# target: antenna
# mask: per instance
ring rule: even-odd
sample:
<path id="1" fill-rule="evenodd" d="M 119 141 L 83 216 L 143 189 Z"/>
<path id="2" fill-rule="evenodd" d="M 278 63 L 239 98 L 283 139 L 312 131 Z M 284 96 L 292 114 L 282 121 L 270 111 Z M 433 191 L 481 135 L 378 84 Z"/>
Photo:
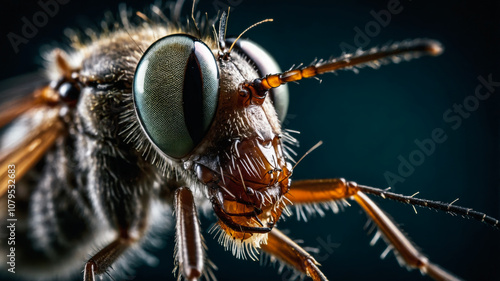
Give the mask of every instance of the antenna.
<path id="1" fill-rule="evenodd" d="M 425 55 L 437 56 L 441 54 L 443 50 L 442 44 L 434 40 L 424 39 L 417 39 L 410 41 L 406 41 L 379 48 L 375 48 L 365 51 L 359 50 L 353 54 L 344 54 L 343 56 L 325 61 L 321 60 L 308 66 L 290 70 L 277 74 L 266 75 L 265 77 L 258 78 L 250 82 L 246 82 L 241 85 L 242 89 L 253 94 L 253 99 L 261 99 L 266 96 L 268 90 L 290 82 L 298 81 L 307 78 L 312 78 L 318 75 L 345 69 L 353 69 L 365 67 L 379 68 L 378 66 L 392 62 L 397 63 L 403 60 L 407 61 Z"/>

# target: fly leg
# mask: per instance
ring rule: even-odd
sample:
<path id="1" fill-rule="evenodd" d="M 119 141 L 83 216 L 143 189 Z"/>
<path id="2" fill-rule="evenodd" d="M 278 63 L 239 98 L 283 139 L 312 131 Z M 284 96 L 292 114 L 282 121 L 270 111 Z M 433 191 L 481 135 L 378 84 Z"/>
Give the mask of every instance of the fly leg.
<path id="1" fill-rule="evenodd" d="M 201 277 L 204 269 L 205 257 L 205 247 L 200 227 L 197 211 L 192 192 L 188 187 L 181 187 L 176 190 L 174 198 L 175 202 L 176 228 L 176 251 L 175 249 L 176 265 L 179 270 L 179 274 L 183 276 L 187 280 L 194 281 Z"/>
<path id="2" fill-rule="evenodd" d="M 148 208 L 147 200 L 144 199 L 143 204 L 135 206 L 138 214 L 137 218 L 128 222 L 129 223 L 120 222 L 116 228 L 118 231 L 117 238 L 90 258 L 85 265 L 83 280 L 86 281 L 94 281 L 100 277 L 96 278 L 96 275 L 107 273 L 112 266 L 122 255 L 126 251 L 143 238 L 149 223 L 149 217 L 147 212 Z"/>
<path id="3" fill-rule="evenodd" d="M 293 182 L 289 192 L 286 196 L 294 204 L 311 204 L 325 202 L 350 198 L 355 200 L 377 225 L 386 240 L 394 248 L 401 260 L 408 268 L 417 269 L 436 280 L 461 280 L 428 260 L 428 258 L 418 251 L 390 218 L 365 194 L 360 189 L 356 183 L 352 182 L 347 182 L 343 179 L 321 179 L 319 180 L 305 180 Z"/>
<path id="4" fill-rule="evenodd" d="M 292 266 L 297 270 L 305 274 L 310 277 L 315 281 L 326 281 L 328 280 L 320 270 L 318 267 L 319 263 L 306 251 L 294 242 L 288 237 L 276 228 L 268 233 L 268 237 L 267 244 L 262 244 L 261 249 L 274 257 L 278 258 L 279 260 L 283 261 Z"/>
<path id="5" fill-rule="evenodd" d="M 100 274 L 106 273 L 113 263 L 132 245 L 139 240 L 139 237 L 131 237 L 128 233 L 124 232 L 116 239 L 107 246 L 101 250 L 90 259 L 87 262 L 84 269 L 84 274 L 83 281 L 96 281 L 95 275 Z"/>

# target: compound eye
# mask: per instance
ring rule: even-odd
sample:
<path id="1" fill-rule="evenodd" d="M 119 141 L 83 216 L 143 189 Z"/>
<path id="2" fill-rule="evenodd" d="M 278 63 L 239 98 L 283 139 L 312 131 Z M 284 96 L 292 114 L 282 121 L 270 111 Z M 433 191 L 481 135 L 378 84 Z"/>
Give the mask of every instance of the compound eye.
<path id="1" fill-rule="evenodd" d="M 276 61 L 272 58 L 270 54 L 259 45 L 249 40 L 244 39 L 240 39 L 235 43 L 235 48 L 242 53 L 256 65 L 259 77 L 263 77 L 268 74 L 272 74 L 283 73 Z M 277 113 L 278 117 L 281 122 L 285 119 L 287 113 L 289 101 L 289 94 L 288 87 L 286 84 L 270 90 L 269 94 Z M 235 38 L 227 39 L 227 45 L 229 46 L 234 42 Z"/>
<path id="2" fill-rule="evenodd" d="M 176 34 L 161 38 L 150 46 L 143 55 L 137 67 L 133 83 L 133 98 L 137 114 L 142 127 L 149 138 L 159 149 L 172 158 L 181 158 L 191 152 L 196 145 L 200 143 L 208 130 L 214 118 L 218 101 L 219 73 L 216 61 L 209 47 L 194 37 L 183 34 Z"/>

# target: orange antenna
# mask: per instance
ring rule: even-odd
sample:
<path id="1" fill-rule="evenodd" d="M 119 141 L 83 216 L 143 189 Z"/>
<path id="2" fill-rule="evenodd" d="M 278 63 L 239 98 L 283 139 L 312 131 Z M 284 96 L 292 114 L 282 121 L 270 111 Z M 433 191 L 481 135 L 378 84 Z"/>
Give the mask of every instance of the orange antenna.
<path id="1" fill-rule="evenodd" d="M 318 62 L 302 68 L 289 70 L 282 73 L 268 75 L 240 85 L 240 91 L 246 95 L 251 93 L 253 102 L 261 103 L 268 90 L 289 82 L 298 81 L 305 78 L 315 77 L 318 75 L 344 69 L 349 69 L 356 70 L 363 67 L 367 67 L 377 68 L 381 65 L 392 62 L 397 63 L 404 60 L 407 61 L 425 55 L 437 56 L 443 52 L 443 47 L 439 42 L 427 39 L 418 39 L 410 41 L 406 41 L 379 48 L 375 48 L 365 51 L 358 50 L 355 54 L 345 54 L 339 58 L 332 59 L 325 61 L 321 60 Z"/>

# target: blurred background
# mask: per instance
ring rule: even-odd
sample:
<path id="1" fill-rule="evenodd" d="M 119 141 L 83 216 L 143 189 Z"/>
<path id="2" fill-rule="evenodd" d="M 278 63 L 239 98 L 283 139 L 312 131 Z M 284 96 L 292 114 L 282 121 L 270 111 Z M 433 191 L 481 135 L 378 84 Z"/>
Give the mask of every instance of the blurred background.
<path id="1" fill-rule="evenodd" d="M 420 192 L 418 197 L 447 202 L 460 198 L 455 204 L 475 209 L 500 218 L 499 115 L 500 87 L 496 87 L 490 97 L 475 106 L 471 101 L 480 77 L 500 82 L 500 19 L 500 3 L 496 1 L 454 1 L 449 4 L 431 1 L 345 1 L 337 3 L 313 0 L 303 1 L 209 0 L 200 2 L 197 9 L 215 17 L 218 9 L 232 5 L 227 34 L 237 35 L 254 22 L 273 17 L 274 22 L 255 27 L 244 36 L 260 44 L 272 54 L 283 69 L 302 63 L 308 64 L 316 58 L 327 58 L 342 54 L 342 46 L 380 46 L 391 42 L 415 38 L 431 38 L 441 41 L 446 51 L 439 57 L 425 57 L 417 60 L 384 66 L 378 70 L 363 69 L 357 74 L 347 71 L 321 76 L 322 82 L 313 79 L 290 85 L 290 106 L 284 127 L 302 132 L 297 136 L 301 145 L 296 150 L 300 156 L 321 139 L 325 143 L 304 159 L 294 171 L 294 179 L 343 177 L 363 184 L 381 188 L 392 186 L 392 191 L 408 195 Z M 411 206 L 380 199 L 375 199 L 401 226 L 431 260 L 467 280 L 500 280 L 498 269 L 500 262 L 500 232 L 479 222 L 419 208 L 416 215 Z M 312 218 L 307 223 L 297 222 L 295 216 L 279 224 L 294 239 L 303 240 L 302 246 L 319 247 L 318 259 L 326 276 L 333 280 L 429 280 L 416 271 L 409 272 L 398 265 L 392 253 L 383 260 L 379 257 L 386 247 L 380 240 L 373 248 L 368 244 L 372 237 L 363 228 L 367 219 L 355 202 L 337 215 Z M 2 38 L 0 80 L 35 71 L 41 67 L 40 51 L 49 46 L 64 46 L 68 41 L 63 35 L 64 27 L 97 27 L 105 11 L 117 12 L 120 1 L 110 0 L 68 1 L 27 43 L 19 44 L 17 54 L 6 36 L 11 32 L 21 35 L 22 17 L 30 18 L 41 9 L 36 1 L 10 1 L 4 1 L 0 19 L 0 29 Z M 219 268 L 216 274 L 219 280 L 288 280 L 291 275 L 287 270 L 280 276 L 272 266 L 259 266 L 259 262 L 238 260 L 220 246 L 208 233 L 204 233 L 209 248 L 208 255 Z M 158 267 L 138 266 L 134 280 L 172 280 L 174 231 L 165 234 L 166 246 L 153 252 L 160 258 Z M 436 145 L 435 151 L 416 164 L 413 172 L 403 175 L 397 171 L 402 159 L 409 160 L 419 149 L 415 142 L 430 138 L 435 128 L 441 128 L 446 134 L 446 141 Z M 388 5 L 397 11 L 382 26 L 373 15 L 388 9 Z M 469 102 L 467 114 L 450 113 L 448 123 L 443 115 L 465 100 Z M 149 9 L 146 1 L 126 1 L 131 8 L 142 11 Z M 388 183 L 387 172 L 402 176 L 396 184 Z M 214 222 L 213 218 L 202 218 L 202 226 L 206 231 Z M 186 0 L 185 15 L 189 15 L 191 2 Z"/>

